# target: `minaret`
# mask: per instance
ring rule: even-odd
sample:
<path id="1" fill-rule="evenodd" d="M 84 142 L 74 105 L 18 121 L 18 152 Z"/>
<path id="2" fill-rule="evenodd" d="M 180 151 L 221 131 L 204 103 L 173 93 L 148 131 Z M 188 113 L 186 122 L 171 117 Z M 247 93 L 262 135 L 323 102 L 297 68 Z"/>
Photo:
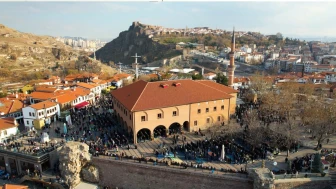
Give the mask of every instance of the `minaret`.
<path id="1" fill-rule="evenodd" d="M 234 61 L 235 45 L 235 32 L 233 27 L 233 32 L 231 44 L 231 52 L 229 53 L 230 61 L 230 65 L 228 67 L 228 73 L 229 77 L 228 80 L 228 84 L 231 88 L 233 86 L 235 66 Z"/>

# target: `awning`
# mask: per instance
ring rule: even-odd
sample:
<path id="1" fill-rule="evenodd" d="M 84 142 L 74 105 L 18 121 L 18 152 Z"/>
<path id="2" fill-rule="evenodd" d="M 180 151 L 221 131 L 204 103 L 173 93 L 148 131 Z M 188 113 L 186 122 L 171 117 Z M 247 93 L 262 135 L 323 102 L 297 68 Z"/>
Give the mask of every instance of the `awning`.
<path id="1" fill-rule="evenodd" d="M 90 104 L 88 103 L 90 102 L 84 101 L 86 102 L 83 102 L 79 104 L 75 105 L 75 108 L 79 109 L 84 107 Z"/>

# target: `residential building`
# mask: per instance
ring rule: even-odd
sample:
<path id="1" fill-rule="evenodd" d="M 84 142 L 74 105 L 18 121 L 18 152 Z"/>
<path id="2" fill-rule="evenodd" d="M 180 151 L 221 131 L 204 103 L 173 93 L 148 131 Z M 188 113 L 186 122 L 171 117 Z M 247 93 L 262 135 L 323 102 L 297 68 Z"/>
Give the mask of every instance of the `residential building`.
<path id="1" fill-rule="evenodd" d="M 12 136 L 18 134 L 18 124 L 16 120 L 12 117 L 9 117 L 5 118 L 0 118 L 0 143 L 7 143 L 7 139 Z"/>
<path id="2" fill-rule="evenodd" d="M 246 77 L 235 77 L 234 80 L 233 88 L 236 90 L 238 90 L 240 88 L 245 87 L 243 88 L 248 88 L 251 83 L 250 79 Z"/>
<path id="3" fill-rule="evenodd" d="M 183 129 L 191 132 L 206 129 L 215 125 L 222 125 L 227 124 L 231 115 L 235 113 L 237 93 L 238 91 L 226 86 L 207 80 L 180 80 L 156 82 L 148 82 L 141 80 L 111 92 L 113 101 L 115 114 L 118 120 L 133 136 L 135 144 L 140 130 L 148 133 L 152 137 L 157 128 L 163 128 L 167 134 L 174 129 Z"/>
<path id="4" fill-rule="evenodd" d="M 84 83 L 80 82 L 82 83 L 77 83 L 76 86 L 82 88 L 90 90 L 90 91 L 94 96 L 93 100 L 91 95 L 89 96 L 91 101 L 94 102 L 95 102 L 96 99 L 100 97 L 101 93 L 101 89 L 102 90 L 100 85 L 92 83 Z"/>
<path id="5" fill-rule="evenodd" d="M 207 73 L 203 75 L 204 79 L 213 80 L 216 76 L 216 74 L 211 72 Z"/>
<path id="6" fill-rule="evenodd" d="M 32 129 L 30 128 L 35 127 L 35 129 L 41 129 L 45 124 L 49 124 L 54 121 L 56 121 L 58 116 L 60 116 L 60 108 L 58 103 L 52 101 L 46 100 L 47 101 L 40 102 L 36 104 L 33 104 L 29 106 L 22 109 L 24 120 L 24 124 L 27 129 Z"/>
<path id="7" fill-rule="evenodd" d="M 22 109 L 24 106 L 24 102 L 19 99 L 18 98 L 18 94 L 14 94 L 16 98 L 10 98 L 8 97 L 4 98 L 0 98 L 0 117 L 13 117 L 19 123 L 23 123 L 23 118 Z"/>

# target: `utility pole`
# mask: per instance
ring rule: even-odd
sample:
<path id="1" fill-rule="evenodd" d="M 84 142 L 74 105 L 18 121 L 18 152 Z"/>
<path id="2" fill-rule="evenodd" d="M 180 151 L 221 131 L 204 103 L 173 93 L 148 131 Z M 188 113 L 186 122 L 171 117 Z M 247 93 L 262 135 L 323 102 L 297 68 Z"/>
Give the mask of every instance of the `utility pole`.
<path id="1" fill-rule="evenodd" d="M 131 56 L 134 58 L 135 58 L 135 64 L 136 68 L 135 73 L 136 71 L 135 75 L 136 73 L 136 78 L 137 80 L 139 75 L 138 70 L 138 64 L 137 59 L 141 57 L 142 56 L 138 56 L 136 52 L 135 56 Z"/>
<path id="2" fill-rule="evenodd" d="M 121 73 L 121 65 L 124 64 L 120 62 L 118 63 L 119 67 L 119 73 Z"/>

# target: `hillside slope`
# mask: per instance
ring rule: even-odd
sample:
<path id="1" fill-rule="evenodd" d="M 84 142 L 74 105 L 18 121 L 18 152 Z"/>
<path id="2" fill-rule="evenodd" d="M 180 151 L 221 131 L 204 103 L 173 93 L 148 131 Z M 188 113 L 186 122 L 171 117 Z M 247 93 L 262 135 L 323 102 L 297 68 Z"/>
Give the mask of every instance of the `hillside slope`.
<path id="1" fill-rule="evenodd" d="M 70 47 L 65 45 L 60 42 L 56 41 L 53 37 L 47 36 L 37 36 L 32 34 L 20 32 L 0 24 L 0 68 L 7 68 L 13 71 L 30 71 L 34 69 L 38 69 L 45 68 L 52 66 L 57 61 L 73 60 L 78 57 L 79 53 Z"/>
<path id="2" fill-rule="evenodd" d="M 58 41 L 53 37 L 47 36 L 39 36 L 27 33 L 20 32 L 0 24 L 0 81 L 10 81 L 22 75 L 31 74 L 35 72 L 45 71 L 49 72 L 53 70 L 53 75 L 57 75 L 55 68 L 57 68 L 59 73 L 59 65 L 73 65 L 77 61 L 79 57 L 87 57 L 86 53 L 75 50 L 71 47 L 64 44 Z M 90 59 L 91 65 L 99 67 L 98 71 L 113 73 L 115 70 L 97 61 Z M 68 69 L 77 69 L 73 66 Z"/>
<path id="3" fill-rule="evenodd" d="M 114 63 L 121 62 L 125 64 L 129 64 L 134 63 L 134 58 L 131 57 L 136 53 L 142 57 L 139 60 L 140 63 L 146 63 L 158 60 L 175 56 L 181 54 L 181 52 L 174 49 L 173 46 L 158 43 L 154 41 L 146 35 L 144 25 L 134 22 L 127 31 L 121 32 L 117 38 L 108 43 L 102 48 L 96 51 L 96 56 L 98 60 L 105 62 L 114 61 Z"/>

